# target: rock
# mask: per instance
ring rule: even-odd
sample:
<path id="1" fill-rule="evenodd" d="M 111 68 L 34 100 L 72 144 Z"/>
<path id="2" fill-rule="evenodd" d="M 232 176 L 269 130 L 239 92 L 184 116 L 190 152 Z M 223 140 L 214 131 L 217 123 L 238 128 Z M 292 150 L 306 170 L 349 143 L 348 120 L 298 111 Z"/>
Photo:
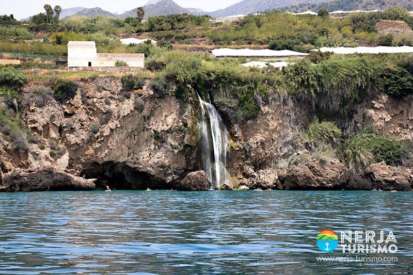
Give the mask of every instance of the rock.
<path id="1" fill-rule="evenodd" d="M 346 180 L 345 188 L 343 189 L 350 190 L 371 190 L 375 189 L 374 183 L 373 183 L 369 177 L 365 175 L 361 175 L 357 173 L 349 171 L 345 176 Z"/>
<path id="2" fill-rule="evenodd" d="M 402 100 L 383 94 L 378 94 L 373 100 L 364 102 L 358 109 L 351 124 L 354 125 L 353 132 L 365 128 L 371 128 L 376 132 L 386 135 L 394 136 L 401 140 L 406 140 L 413 141 L 413 96 L 407 96 Z"/>
<path id="3" fill-rule="evenodd" d="M 266 170 L 261 170 L 257 172 L 257 177 L 253 181 L 253 185 L 248 186 L 251 188 L 268 189 L 272 189 L 276 187 L 276 185 L 278 178 L 277 172 L 273 169 L 264 169 Z"/>
<path id="4" fill-rule="evenodd" d="M 280 187 L 283 189 L 296 189 L 300 190 L 311 189 L 340 189 L 344 183 L 344 174 L 346 170 L 346 166 L 337 160 L 331 160 L 326 162 L 318 161 L 314 161 L 300 164 L 290 167 L 287 171 L 285 175 L 280 175 Z"/>
<path id="5" fill-rule="evenodd" d="M 177 189 L 187 191 L 206 191 L 210 190 L 210 183 L 206 174 L 204 171 L 195 171 L 197 172 L 192 172 L 186 175 L 184 179 L 176 186 Z"/>
<path id="6" fill-rule="evenodd" d="M 403 167 L 395 167 L 389 166 L 384 163 L 377 163 L 369 166 L 366 171 L 366 175 L 372 182 L 376 189 L 387 191 L 394 191 L 392 190 L 401 191 L 411 191 L 413 187 L 413 170 Z"/>
<path id="7" fill-rule="evenodd" d="M 247 191 L 251 189 L 247 186 L 243 185 L 242 185 L 236 190 L 241 191 Z"/>
<path id="8" fill-rule="evenodd" d="M 3 181 L 0 187 L 0 191 L 7 192 L 16 192 L 21 191 L 25 192 L 32 191 L 52 191 L 75 190 L 93 190 L 96 186 L 93 180 L 87 180 L 64 172 L 60 172 L 50 168 L 49 169 L 35 170 L 16 170 L 5 175 L 4 176 Z"/>

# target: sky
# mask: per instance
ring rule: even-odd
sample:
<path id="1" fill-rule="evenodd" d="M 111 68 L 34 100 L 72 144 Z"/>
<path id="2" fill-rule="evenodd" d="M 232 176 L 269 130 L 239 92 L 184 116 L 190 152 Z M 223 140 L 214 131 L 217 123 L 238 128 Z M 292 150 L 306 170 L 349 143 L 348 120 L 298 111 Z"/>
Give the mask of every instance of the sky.
<path id="1" fill-rule="evenodd" d="M 96 7 L 100 7 L 111 12 L 115 12 L 120 13 L 143 5 L 149 0 L 73 0 L 0 0 L 0 14 L 14 14 L 16 18 L 22 19 L 43 11 L 43 5 L 47 3 L 53 5 L 59 5 L 64 9 L 74 7 L 85 7 L 89 8 Z M 240 1 L 241 0 L 176 0 L 174 1 L 183 7 L 190 8 L 199 8 L 207 11 L 211 11 L 224 8 Z"/>

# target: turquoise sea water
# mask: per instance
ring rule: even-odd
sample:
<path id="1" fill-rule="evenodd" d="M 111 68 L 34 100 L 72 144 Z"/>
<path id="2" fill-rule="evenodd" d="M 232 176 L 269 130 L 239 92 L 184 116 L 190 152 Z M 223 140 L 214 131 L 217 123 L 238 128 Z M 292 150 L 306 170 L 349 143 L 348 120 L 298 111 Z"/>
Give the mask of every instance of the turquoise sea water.
<path id="1" fill-rule="evenodd" d="M 192 192 L 154 191 L 150 192 L 136 191 L 115 191 L 111 192 L 60 192 L 0 194 L 0 274 L 27 274 L 92 273 L 123 274 L 127 273 L 166 274 L 407 274 L 413 274 L 413 193 L 363 192 L 295 192 L 282 191 L 262 192 Z M 329 255 L 342 256 L 339 251 L 329 254 L 321 253 L 316 244 L 316 236 L 321 228 L 336 230 L 392 230 L 397 238 L 399 251 L 395 255 L 398 263 L 360 263 L 318 262 L 317 257 Z"/>

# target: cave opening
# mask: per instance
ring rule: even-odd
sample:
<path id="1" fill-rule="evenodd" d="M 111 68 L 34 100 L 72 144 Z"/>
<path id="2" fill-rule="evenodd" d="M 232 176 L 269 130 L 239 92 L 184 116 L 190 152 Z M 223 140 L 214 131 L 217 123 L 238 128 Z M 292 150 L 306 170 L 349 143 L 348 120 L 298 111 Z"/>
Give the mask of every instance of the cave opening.
<path id="1" fill-rule="evenodd" d="M 157 189 L 170 189 L 168 184 L 164 181 L 151 175 L 147 172 L 143 172 L 124 163 L 110 162 L 99 163 L 94 162 L 85 166 L 81 174 L 84 177 L 88 179 L 97 179 L 96 184 L 97 188 L 102 189 L 106 189 L 107 186 L 114 190 L 136 190 Z"/>

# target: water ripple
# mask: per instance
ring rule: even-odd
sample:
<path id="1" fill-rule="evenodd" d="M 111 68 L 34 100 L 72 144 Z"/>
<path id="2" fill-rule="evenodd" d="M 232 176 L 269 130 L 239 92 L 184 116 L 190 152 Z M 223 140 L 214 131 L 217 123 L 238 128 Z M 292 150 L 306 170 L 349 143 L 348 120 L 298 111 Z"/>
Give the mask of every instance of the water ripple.
<path id="1" fill-rule="evenodd" d="M 266 273 L 328 274 L 353 273 L 411 273 L 413 250 L 413 215 L 411 211 L 413 200 L 411 193 L 362 192 L 215 192 L 200 193 L 119 191 L 110 193 L 100 192 L 71 192 L 0 194 L 0 274 L 86 273 L 174 274 Z M 320 254 L 315 245 L 315 237 L 321 228 L 341 230 L 393 230 L 398 238 L 398 265 L 322 264 L 315 261 Z"/>

